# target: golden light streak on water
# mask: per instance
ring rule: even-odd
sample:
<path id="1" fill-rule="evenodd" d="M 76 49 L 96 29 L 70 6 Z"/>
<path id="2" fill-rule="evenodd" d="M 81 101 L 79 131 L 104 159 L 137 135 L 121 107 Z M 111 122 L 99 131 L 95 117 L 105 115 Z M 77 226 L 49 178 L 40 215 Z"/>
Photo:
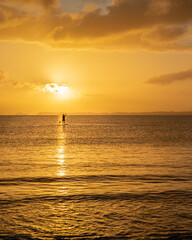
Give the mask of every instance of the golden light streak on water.
<path id="1" fill-rule="evenodd" d="M 59 139 L 57 151 L 56 156 L 57 161 L 58 165 L 58 170 L 57 175 L 60 177 L 64 177 L 66 174 L 66 166 L 65 159 L 66 161 L 65 145 L 65 135 L 64 131 L 63 126 L 60 126 L 59 131 Z"/>

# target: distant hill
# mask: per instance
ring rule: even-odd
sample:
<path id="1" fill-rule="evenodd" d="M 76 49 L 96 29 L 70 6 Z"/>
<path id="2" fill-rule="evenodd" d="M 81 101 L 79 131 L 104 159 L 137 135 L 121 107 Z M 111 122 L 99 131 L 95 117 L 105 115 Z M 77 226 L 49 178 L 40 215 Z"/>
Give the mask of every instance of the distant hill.
<path id="1" fill-rule="evenodd" d="M 161 111 L 157 112 L 115 112 L 109 113 L 103 112 L 99 113 L 87 112 L 81 112 L 71 113 L 67 113 L 67 115 L 192 115 L 192 111 L 184 112 L 185 111 L 181 112 L 167 111 Z M 61 115 L 64 113 L 50 112 L 40 112 L 36 115 Z"/>

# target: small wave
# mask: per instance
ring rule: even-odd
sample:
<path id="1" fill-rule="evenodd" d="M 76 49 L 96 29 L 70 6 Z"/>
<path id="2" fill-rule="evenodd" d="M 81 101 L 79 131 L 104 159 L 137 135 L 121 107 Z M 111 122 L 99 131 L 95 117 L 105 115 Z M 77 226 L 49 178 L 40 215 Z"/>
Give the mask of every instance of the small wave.
<path id="1" fill-rule="evenodd" d="M 176 200 L 177 199 L 179 200 L 181 197 L 187 199 L 187 198 L 191 199 L 192 195 L 191 191 L 179 191 L 173 190 L 171 191 L 167 191 L 156 193 L 155 192 L 149 193 L 136 194 L 130 193 L 107 194 L 80 194 L 60 196 L 61 195 L 51 196 L 40 196 L 28 197 L 20 199 L 1 199 L 0 202 L 1 208 L 3 205 L 16 204 L 24 204 L 32 202 L 32 203 L 37 202 L 56 202 L 75 201 L 79 202 L 86 201 L 107 201 L 116 200 L 121 201 L 128 200 L 133 201 L 140 200 L 144 200 L 151 201 L 172 199 Z"/>
<path id="2" fill-rule="evenodd" d="M 3 185 L 19 185 L 23 183 L 44 183 L 65 182 L 72 182 L 70 181 L 77 182 L 81 181 L 85 182 L 89 182 L 118 181 L 126 181 L 128 182 L 137 181 L 158 183 L 166 181 L 183 182 L 191 181 L 192 179 L 191 177 L 187 176 L 180 177 L 173 175 L 85 175 L 77 175 L 79 176 L 75 176 L 55 177 L 33 177 L 13 178 L 1 178 L 0 181 L 0 186 Z"/>
<path id="3" fill-rule="evenodd" d="M 153 234 L 149 235 L 148 239 L 151 240 L 191 240 L 192 238 L 192 233 L 188 233 L 172 232 L 174 233 L 169 233 L 165 234 L 161 233 L 162 234 L 158 233 L 160 234 Z"/>
<path id="4" fill-rule="evenodd" d="M 86 240 L 110 240 L 108 239 L 115 240 L 128 239 L 132 240 L 135 239 L 135 235 L 134 237 L 129 234 L 112 235 L 108 236 L 101 236 L 103 235 L 98 236 L 98 234 L 94 233 L 90 234 L 74 235 L 55 235 L 47 236 L 49 235 L 44 236 L 36 237 L 35 238 L 31 236 L 26 234 L 12 235 L 0 235 L 0 240 L 43 240 L 47 239 L 54 240 L 69 240 L 73 239 L 82 240 L 88 239 Z M 187 232 L 181 232 L 183 233 L 177 232 L 172 232 L 165 234 L 161 233 L 153 234 L 148 235 L 147 238 L 143 238 L 141 239 L 158 240 L 187 240 L 192 239 L 192 234 Z"/>

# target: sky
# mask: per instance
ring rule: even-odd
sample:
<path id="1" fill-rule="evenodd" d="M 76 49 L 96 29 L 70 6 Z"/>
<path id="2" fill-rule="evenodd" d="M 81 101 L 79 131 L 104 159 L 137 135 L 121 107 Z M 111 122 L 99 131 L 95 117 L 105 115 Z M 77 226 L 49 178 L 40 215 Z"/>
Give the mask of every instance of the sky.
<path id="1" fill-rule="evenodd" d="M 144 112 L 173 111 L 192 111 L 192 0 L 27 0 L 0 0 L 0 114 L 36 114 L 40 112 L 61 113 L 85 113 Z"/>

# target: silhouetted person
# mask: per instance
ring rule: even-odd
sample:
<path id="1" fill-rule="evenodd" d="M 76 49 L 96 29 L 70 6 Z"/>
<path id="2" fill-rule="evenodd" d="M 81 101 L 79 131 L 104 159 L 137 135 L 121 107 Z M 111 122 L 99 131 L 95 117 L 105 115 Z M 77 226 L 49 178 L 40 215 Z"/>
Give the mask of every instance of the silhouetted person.
<path id="1" fill-rule="evenodd" d="M 62 119 L 63 122 L 65 122 L 65 114 L 63 114 Z"/>

